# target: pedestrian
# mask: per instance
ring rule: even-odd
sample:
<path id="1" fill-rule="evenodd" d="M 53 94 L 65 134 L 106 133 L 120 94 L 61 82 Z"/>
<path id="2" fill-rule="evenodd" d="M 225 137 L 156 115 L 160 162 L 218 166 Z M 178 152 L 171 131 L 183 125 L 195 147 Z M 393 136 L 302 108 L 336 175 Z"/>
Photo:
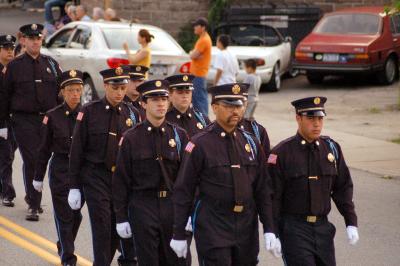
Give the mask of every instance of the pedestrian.
<path id="1" fill-rule="evenodd" d="M 308 97 L 291 102 L 296 110 L 296 119 L 298 126 L 297 134 L 283 141 L 272 149 L 268 159 L 268 171 L 271 175 L 274 191 L 275 222 L 279 228 L 279 236 L 277 247 L 274 252 L 276 256 L 281 256 L 281 250 L 286 265 L 335 265 L 334 237 L 336 230 L 333 224 L 329 222 L 327 217 L 331 208 L 331 198 L 335 203 L 339 211 L 343 215 L 347 229 L 347 234 L 350 244 L 355 245 L 358 240 L 357 218 L 353 201 L 353 185 L 350 173 L 345 161 L 339 144 L 329 137 L 320 135 L 323 128 L 323 120 L 326 115 L 324 105 L 327 99 L 323 97 Z"/>
<path id="2" fill-rule="evenodd" d="M 72 138 L 73 131 L 77 115 L 80 109 L 80 100 L 83 88 L 83 75 L 81 71 L 71 69 L 62 73 L 59 80 L 60 87 L 64 102 L 56 107 L 47 112 L 42 121 L 41 138 L 36 164 L 35 177 L 33 181 L 33 186 L 38 192 L 42 192 L 43 188 L 43 182 L 48 162 L 49 164 L 49 182 L 54 212 L 57 233 L 58 237 L 57 246 L 62 265 L 76 265 L 78 259 L 74 254 L 74 242 L 78 232 L 82 219 L 81 209 L 73 210 L 68 206 L 69 179 L 68 175 L 69 163 L 69 154 Z"/>
<path id="3" fill-rule="evenodd" d="M 259 217 L 263 226 L 266 245 L 267 250 L 274 250 L 275 237 L 273 225 L 271 191 L 265 163 L 266 159 L 260 145 L 255 137 L 237 127 L 241 116 L 245 98 L 242 94 L 248 90 L 245 84 L 227 84 L 208 89 L 212 95 L 212 108 L 217 120 L 202 132 L 194 136 L 186 146 L 182 164 L 175 184 L 173 197 L 175 217 L 173 238 L 169 244 L 179 257 L 185 256 L 188 248 L 185 238 L 185 228 L 188 217 L 192 215 L 192 224 L 198 256 L 202 265 L 254 265 L 258 264 L 259 244 L 258 221 Z M 191 215 L 192 206 L 197 189 L 198 195 L 195 210 Z"/>
<path id="4" fill-rule="evenodd" d="M 79 21 L 85 21 L 87 22 L 93 20 L 87 14 L 87 7 L 84 5 L 78 5 L 75 12 L 76 14 L 76 19 Z"/>
<path id="5" fill-rule="evenodd" d="M 104 13 L 104 20 L 107 21 L 120 21 L 120 18 L 117 17 L 117 14 L 115 10 L 111 8 L 107 8 Z"/>
<path id="6" fill-rule="evenodd" d="M 33 221 L 39 221 L 38 213 L 43 212 L 40 206 L 42 194 L 34 189 L 32 182 L 34 177 L 35 165 L 40 139 L 40 131 L 43 118 L 46 112 L 56 106 L 60 103 L 59 94 L 59 88 L 57 85 L 57 79 L 61 74 L 61 70 L 57 62 L 49 56 L 41 54 L 41 47 L 43 39 L 42 33 L 43 25 L 39 24 L 29 24 L 21 27 L 19 32 L 22 32 L 26 51 L 8 64 L 5 74 L 3 86 L 7 92 L 6 98 L 2 99 L 7 105 L 8 109 L 7 113 L 11 114 L 11 123 L 17 144 L 21 154 L 23 162 L 23 175 L 26 195 L 25 200 L 28 205 L 28 212 L 26 216 L 26 220 Z"/>
<path id="7" fill-rule="evenodd" d="M 53 25 L 54 25 L 56 21 L 53 16 L 52 8 L 54 7 L 58 7 L 60 8 L 61 18 L 64 14 L 64 7 L 67 2 L 67 0 L 46 0 L 44 4 L 45 12 L 45 19 L 46 23 Z"/>
<path id="8" fill-rule="evenodd" d="M 92 20 L 95 21 L 104 21 L 104 9 L 100 7 L 96 6 L 97 7 L 93 7 L 92 16 Z"/>
<path id="9" fill-rule="evenodd" d="M 211 59 L 211 54 L 212 42 L 210 37 L 207 31 L 208 22 L 206 18 L 200 17 L 193 24 L 194 30 L 194 34 L 198 36 L 194 49 L 190 51 L 189 55 L 191 60 L 190 73 L 194 75 L 195 77 L 193 81 L 194 88 L 193 95 L 193 106 L 198 110 L 204 114 L 208 116 L 208 102 L 207 83 L 206 79 L 210 65 Z"/>
<path id="10" fill-rule="evenodd" d="M 192 75 L 176 75 L 165 78 L 169 83 L 169 98 L 171 103 L 171 107 L 166 116 L 166 120 L 181 127 L 186 130 L 190 138 L 196 134 L 202 131 L 210 122 L 209 118 L 203 114 L 199 111 L 192 107 L 193 82 L 194 76 Z"/>
<path id="11" fill-rule="evenodd" d="M 151 64 L 151 50 L 149 46 L 149 45 L 154 37 L 152 34 L 150 34 L 148 30 L 144 29 L 140 29 L 137 36 L 137 40 L 141 47 L 135 54 L 131 54 L 130 51 L 129 47 L 127 42 L 123 43 L 123 47 L 128 57 L 130 65 L 131 64 L 145 66 L 145 67 L 150 68 Z M 147 79 L 147 74 L 146 77 Z"/>
<path id="12" fill-rule="evenodd" d="M 142 96 L 142 104 L 146 110 L 146 120 L 127 132 L 121 142 L 116 171 L 113 178 L 114 200 L 114 206 L 117 218 L 117 231 L 122 238 L 129 238 L 133 234 L 135 241 L 139 265 L 186 265 L 186 261 L 177 257 L 169 246 L 169 241 L 172 237 L 173 215 L 173 207 L 171 199 L 174 184 L 180 164 L 180 160 L 184 147 L 188 141 L 186 131 L 166 121 L 165 116 L 168 109 L 168 82 L 164 80 L 152 80 L 141 84 L 138 89 Z"/>
<path id="13" fill-rule="evenodd" d="M 236 83 L 236 77 L 239 71 L 239 67 L 238 60 L 235 55 L 228 50 L 228 47 L 230 43 L 230 39 L 228 35 L 222 34 L 217 37 L 216 45 L 219 50 L 215 57 L 214 65 L 213 65 L 216 70 L 216 73 L 214 82 L 214 86 L 221 85 L 229 83 Z"/>
<path id="14" fill-rule="evenodd" d="M 7 103 L 2 102 L 0 108 L 2 108 L 0 120 L 0 190 L 0 194 L 2 198 L 2 206 L 14 207 L 14 199 L 16 196 L 15 190 L 12 181 L 12 166 L 14 159 L 14 154 L 17 147 L 11 127 L 7 110 Z M 1 35 L 0 38 L 0 96 L 3 100 L 7 98 L 6 90 L 2 85 L 5 71 L 8 64 L 10 62 L 14 59 L 14 53 L 16 37 L 9 35 Z"/>
<path id="15" fill-rule="evenodd" d="M 94 266 L 107 266 L 111 264 L 117 247 L 121 247 L 121 255 L 118 259 L 120 265 L 136 265 L 133 247 L 133 240 L 125 241 L 119 238 L 115 229 L 115 214 L 113 210 L 112 195 L 112 176 L 115 170 L 118 143 L 123 133 L 134 125 L 131 116 L 131 109 L 123 101 L 127 88 L 129 76 L 127 67 L 119 67 L 115 69 L 107 69 L 100 72 L 103 77 L 105 96 L 101 99 L 89 103 L 82 107 L 77 116 L 77 120 L 74 130 L 70 154 L 70 189 L 68 197 L 68 203 L 73 210 L 81 209 L 81 187 L 83 190 L 85 199 L 87 204 L 92 232 L 92 240 L 94 256 Z M 139 114 L 136 109 L 135 116 L 135 121 L 139 121 Z"/>
<path id="16" fill-rule="evenodd" d="M 245 70 L 247 74 L 246 75 L 243 82 L 249 84 L 249 87 L 247 105 L 246 110 L 244 116 L 247 119 L 254 119 L 254 114 L 258 101 L 258 96 L 262 81 L 260 76 L 256 74 L 257 63 L 255 59 L 249 59 L 245 61 Z"/>
<path id="17" fill-rule="evenodd" d="M 145 111 L 141 104 L 140 94 L 137 90 L 137 87 L 143 83 L 146 79 L 146 76 L 149 69 L 147 67 L 139 65 L 129 65 L 130 69 L 129 71 L 130 81 L 127 90 L 125 98 L 124 96 L 124 101 L 130 103 L 138 110 L 140 114 L 141 120 L 144 120 L 146 116 Z"/>

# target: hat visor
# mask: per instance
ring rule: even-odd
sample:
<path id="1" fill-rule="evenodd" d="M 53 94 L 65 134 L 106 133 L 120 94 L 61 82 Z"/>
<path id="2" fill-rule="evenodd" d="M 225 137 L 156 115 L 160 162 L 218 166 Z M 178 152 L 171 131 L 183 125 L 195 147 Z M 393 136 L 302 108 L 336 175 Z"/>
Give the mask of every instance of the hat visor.
<path id="1" fill-rule="evenodd" d="M 169 95 L 168 91 L 164 91 L 166 92 L 155 92 L 144 95 L 141 96 L 144 98 L 159 97 L 168 97 Z"/>
<path id="2" fill-rule="evenodd" d="M 218 102 L 220 102 L 224 103 L 228 105 L 239 106 L 243 106 L 244 104 L 244 100 L 240 99 L 219 99 Z"/>
<path id="3" fill-rule="evenodd" d="M 110 84 L 120 85 L 127 84 L 129 83 L 128 79 L 124 79 L 126 78 L 122 79 L 114 79 L 106 81 L 105 82 L 105 83 Z"/>
<path id="4" fill-rule="evenodd" d="M 194 90 L 193 86 L 189 86 L 185 85 L 187 86 L 171 86 L 170 89 L 177 90 L 188 90 L 192 91 Z"/>
<path id="5" fill-rule="evenodd" d="M 144 81 L 145 79 L 145 77 L 143 76 L 130 75 L 130 80 L 133 81 Z"/>
<path id="6" fill-rule="evenodd" d="M 6 42 L 2 44 L 1 43 L 0 48 L 15 48 L 15 46 L 16 46 L 14 42 Z"/>
<path id="7" fill-rule="evenodd" d="M 305 116 L 316 117 L 325 117 L 326 115 L 325 111 L 319 110 L 315 110 L 317 111 L 308 111 L 299 113 L 299 115 Z"/>
<path id="8" fill-rule="evenodd" d="M 83 81 L 81 80 L 72 80 L 68 81 L 63 84 L 62 85 L 61 87 L 62 89 L 69 85 L 74 84 L 82 84 L 83 86 Z"/>
<path id="9" fill-rule="evenodd" d="M 31 33 L 24 34 L 24 36 L 29 38 L 30 37 L 41 37 L 44 35 L 40 32 L 29 32 Z"/>

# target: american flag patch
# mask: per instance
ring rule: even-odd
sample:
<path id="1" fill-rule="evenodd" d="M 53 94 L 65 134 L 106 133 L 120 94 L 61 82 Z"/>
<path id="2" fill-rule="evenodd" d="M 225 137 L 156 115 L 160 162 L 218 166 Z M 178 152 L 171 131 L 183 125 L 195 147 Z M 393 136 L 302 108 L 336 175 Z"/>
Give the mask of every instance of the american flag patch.
<path id="1" fill-rule="evenodd" d="M 195 144 L 191 142 L 188 142 L 185 148 L 185 151 L 189 153 L 191 153 L 195 146 Z"/>
<path id="2" fill-rule="evenodd" d="M 275 154 L 270 154 L 268 158 L 267 163 L 272 164 L 276 164 L 277 158 L 278 156 Z"/>
<path id="3" fill-rule="evenodd" d="M 121 137 L 121 138 L 118 145 L 121 146 L 123 142 L 123 137 Z"/>
<path id="4" fill-rule="evenodd" d="M 80 121 L 82 120 L 84 113 L 83 112 L 79 112 L 77 116 L 77 120 Z"/>
<path id="5" fill-rule="evenodd" d="M 47 125 L 48 121 L 48 117 L 46 116 L 44 116 L 42 123 L 45 125 Z"/>

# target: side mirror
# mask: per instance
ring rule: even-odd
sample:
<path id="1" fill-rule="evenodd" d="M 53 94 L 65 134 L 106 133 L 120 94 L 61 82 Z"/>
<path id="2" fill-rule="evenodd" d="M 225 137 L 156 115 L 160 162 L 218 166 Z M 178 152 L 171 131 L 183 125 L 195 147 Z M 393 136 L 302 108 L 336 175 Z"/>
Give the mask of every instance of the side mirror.
<path id="1" fill-rule="evenodd" d="M 284 39 L 285 42 L 292 42 L 292 38 L 290 36 L 286 36 Z"/>

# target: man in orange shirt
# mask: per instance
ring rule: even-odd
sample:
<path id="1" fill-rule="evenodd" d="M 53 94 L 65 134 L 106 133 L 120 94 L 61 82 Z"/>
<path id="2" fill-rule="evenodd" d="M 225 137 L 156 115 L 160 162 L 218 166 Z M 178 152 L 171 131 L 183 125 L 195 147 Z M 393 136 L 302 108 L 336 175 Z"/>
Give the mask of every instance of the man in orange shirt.
<path id="1" fill-rule="evenodd" d="M 200 17 L 193 23 L 194 29 L 194 33 L 199 37 L 196 43 L 194 49 L 190 53 L 191 62 L 190 73 L 194 75 L 193 84 L 194 88 L 193 97 L 193 106 L 201 112 L 206 115 L 208 115 L 208 101 L 207 86 L 206 77 L 210 66 L 211 58 L 211 52 L 212 42 L 210 37 L 207 31 L 208 22 L 206 18 Z"/>

